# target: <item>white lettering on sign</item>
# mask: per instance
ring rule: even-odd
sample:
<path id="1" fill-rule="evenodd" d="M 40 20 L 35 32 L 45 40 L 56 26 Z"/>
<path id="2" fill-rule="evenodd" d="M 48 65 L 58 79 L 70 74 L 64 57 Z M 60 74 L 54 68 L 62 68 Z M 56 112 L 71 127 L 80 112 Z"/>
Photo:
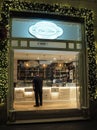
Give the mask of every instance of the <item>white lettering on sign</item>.
<path id="1" fill-rule="evenodd" d="M 46 39 L 55 39 L 63 34 L 63 29 L 55 24 L 55 23 L 44 21 L 40 21 L 42 22 L 38 22 L 35 24 L 30 26 L 29 29 L 29 33 L 37 38 Z"/>

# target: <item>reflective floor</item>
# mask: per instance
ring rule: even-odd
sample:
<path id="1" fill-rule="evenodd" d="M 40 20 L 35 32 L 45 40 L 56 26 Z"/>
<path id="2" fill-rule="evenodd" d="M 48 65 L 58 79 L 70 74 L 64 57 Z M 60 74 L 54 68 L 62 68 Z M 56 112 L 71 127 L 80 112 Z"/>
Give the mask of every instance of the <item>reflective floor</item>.
<path id="1" fill-rule="evenodd" d="M 23 102 L 24 101 L 18 102 L 14 102 L 14 109 L 17 110 L 49 110 L 53 109 L 51 110 L 56 109 L 68 109 L 79 108 L 79 106 L 77 102 L 73 100 L 74 101 L 57 101 L 51 102 L 53 101 L 49 102 L 51 101 L 47 102 L 44 102 L 43 105 L 38 107 L 34 107 L 35 103 L 32 101 L 30 101 L 28 102 L 29 101 L 25 102 L 27 101 Z"/>

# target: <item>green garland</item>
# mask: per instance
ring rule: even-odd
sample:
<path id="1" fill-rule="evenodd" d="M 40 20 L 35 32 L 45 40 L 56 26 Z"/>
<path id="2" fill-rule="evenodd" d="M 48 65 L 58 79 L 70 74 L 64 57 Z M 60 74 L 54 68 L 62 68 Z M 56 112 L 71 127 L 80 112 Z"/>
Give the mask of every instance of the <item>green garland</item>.
<path id="1" fill-rule="evenodd" d="M 25 2 L 21 2 L 18 0 L 13 2 L 13 0 L 9 0 L 4 2 L 2 7 L 2 11 L 1 13 L 2 19 L 0 23 L 2 24 L 5 29 L 7 25 L 8 27 L 8 23 L 10 12 L 10 10 L 19 11 L 36 11 L 50 13 L 56 13 L 57 15 L 66 16 L 82 18 L 84 18 L 86 25 L 85 24 L 86 43 L 88 47 L 87 46 L 88 54 L 88 69 L 89 67 L 88 74 L 88 78 L 89 80 L 88 85 L 90 97 L 90 99 L 94 99 L 95 98 L 96 80 L 96 62 L 95 58 L 96 52 L 95 53 L 94 35 L 93 18 L 93 13 L 91 10 L 84 8 L 79 9 L 74 7 L 68 6 L 64 6 L 56 4 L 53 5 L 41 3 Z M 8 88 L 7 82 L 8 80 L 8 70 L 7 72 L 8 64 L 8 58 L 7 60 L 8 54 L 7 36 L 4 36 L 2 40 L 2 36 L 0 39 L 0 44 L 1 48 L 0 53 L 0 88 L 0 98 L 1 98 L 3 102 L 6 97 Z"/>

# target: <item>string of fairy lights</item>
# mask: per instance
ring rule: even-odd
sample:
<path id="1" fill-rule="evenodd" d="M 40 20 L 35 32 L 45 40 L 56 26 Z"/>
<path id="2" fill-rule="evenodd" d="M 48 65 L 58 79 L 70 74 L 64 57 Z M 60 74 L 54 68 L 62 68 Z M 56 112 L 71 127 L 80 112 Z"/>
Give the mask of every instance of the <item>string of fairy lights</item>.
<path id="1" fill-rule="evenodd" d="M 88 82 L 89 94 L 91 99 L 94 99 L 95 95 L 96 83 L 96 63 L 95 54 L 96 56 L 95 46 L 94 41 L 95 43 L 94 34 L 94 29 L 93 24 L 94 16 L 93 11 L 90 10 L 85 8 L 77 8 L 69 6 L 64 6 L 56 4 L 50 5 L 51 4 L 39 3 L 28 2 L 23 2 L 18 0 L 14 1 L 12 0 L 8 0 L 10 1 L 4 1 L 2 5 L 1 13 L 0 30 L 0 102 L 4 102 L 6 98 L 8 89 L 8 67 L 9 63 L 8 58 L 8 37 L 7 33 L 9 32 L 8 28 L 9 26 L 10 10 L 19 11 L 36 11 L 50 13 L 56 13 L 57 15 L 74 17 L 83 18 L 85 22 L 85 29 L 86 41 L 88 53 L 88 69 L 89 67 L 88 73 L 88 77 L 89 81 Z"/>

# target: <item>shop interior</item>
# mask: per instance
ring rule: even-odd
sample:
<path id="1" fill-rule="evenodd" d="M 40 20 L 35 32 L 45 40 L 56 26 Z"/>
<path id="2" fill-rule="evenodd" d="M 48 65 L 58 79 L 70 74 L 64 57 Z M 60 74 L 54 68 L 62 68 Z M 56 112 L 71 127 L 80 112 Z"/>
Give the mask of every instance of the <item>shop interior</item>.
<path id="1" fill-rule="evenodd" d="M 14 89 L 14 99 L 13 106 L 15 110 L 37 110 L 35 109 L 42 110 L 62 109 L 67 109 L 80 108 L 80 85 L 78 80 L 79 74 L 79 52 L 69 51 L 64 51 L 44 50 L 30 50 L 14 49 L 14 85 L 13 83 Z M 43 106 L 35 108 L 34 106 L 35 102 L 34 95 L 33 87 L 32 83 L 34 75 L 36 72 L 42 76 L 43 80 Z"/>

